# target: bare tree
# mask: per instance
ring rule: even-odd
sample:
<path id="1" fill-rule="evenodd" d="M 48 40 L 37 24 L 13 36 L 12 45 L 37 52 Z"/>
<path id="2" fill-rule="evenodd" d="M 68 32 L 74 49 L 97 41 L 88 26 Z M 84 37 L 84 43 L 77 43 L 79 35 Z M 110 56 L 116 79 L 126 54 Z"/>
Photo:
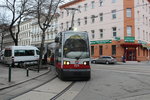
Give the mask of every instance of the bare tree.
<path id="1" fill-rule="evenodd" d="M 34 12 L 31 14 L 33 14 L 37 17 L 38 23 L 39 26 L 42 31 L 42 33 L 41 38 L 42 36 L 40 47 L 40 56 L 39 60 L 38 73 L 39 71 L 40 66 L 41 68 L 42 60 L 43 52 L 44 48 L 45 38 L 45 33 L 47 29 L 50 25 L 49 25 L 53 19 L 53 18 L 57 16 L 56 12 L 59 4 L 63 1 L 61 0 L 34 0 L 34 3 L 33 2 L 32 0 L 32 4 L 34 4 L 33 7 L 33 10 L 30 12 Z"/>
<path id="2" fill-rule="evenodd" d="M 8 17 L 5 12 L 2 13 L 1 11 L 0 16 L 0 30 L 1 42 L 0 40 L 1 44 L 1 47 L 0 47 L 2 51 L 3 47 L 3 42 L 5 33 L 8 32 L 8 22 L 7 17 Z"/>
<path id="3" fill-rule="evenodd" d="M 18 37 L 20 30 L 20 25 L 21 21 L 25 15 L 29 8 L 28 7 L 28 1 L 30 0 L 4 0 L 4 5 L 1 5 L 0 7 L 6 8 L 8 11 L 9 13 L 10 11 L 11 21 L 10 19 L 9 31 L 12 38 L 16 46 L 18 45 Z M 13 29 L 16 24 L 16 28 L 17 27 L 15 31 L 17 33 L 14 33 Z"/>

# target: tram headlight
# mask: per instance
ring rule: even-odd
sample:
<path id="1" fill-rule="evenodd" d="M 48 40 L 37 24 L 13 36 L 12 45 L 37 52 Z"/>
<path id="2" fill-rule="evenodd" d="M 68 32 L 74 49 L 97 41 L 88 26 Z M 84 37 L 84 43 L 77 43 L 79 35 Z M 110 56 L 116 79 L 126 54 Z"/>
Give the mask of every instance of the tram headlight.
<path id="1" fill-rule="evenodd" d="M 83 65 L 89 65 L 89 61 L 85 61 L 84 60 Z"/>
<path id="2" fill-rule="evenodd" d="M 71 63 L 68 61 L 64 61 L 64 65 L 69 65 Z"/>

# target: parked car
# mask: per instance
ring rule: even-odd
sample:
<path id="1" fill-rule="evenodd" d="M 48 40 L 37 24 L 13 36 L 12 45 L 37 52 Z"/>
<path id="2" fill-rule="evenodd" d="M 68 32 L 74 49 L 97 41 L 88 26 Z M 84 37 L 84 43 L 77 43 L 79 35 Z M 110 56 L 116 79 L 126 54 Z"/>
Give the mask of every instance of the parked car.
<path id="1" fill-rule="evenodd" d="M 113 64 L 117 63 L 117 59 L 116 61 L 115 57 L 109 56 L 102 56 L 99 58 L 94 59 L 90 62 L 92 63 L 96 63 L 94 64 L 99 63 L 112 64 Z"/>

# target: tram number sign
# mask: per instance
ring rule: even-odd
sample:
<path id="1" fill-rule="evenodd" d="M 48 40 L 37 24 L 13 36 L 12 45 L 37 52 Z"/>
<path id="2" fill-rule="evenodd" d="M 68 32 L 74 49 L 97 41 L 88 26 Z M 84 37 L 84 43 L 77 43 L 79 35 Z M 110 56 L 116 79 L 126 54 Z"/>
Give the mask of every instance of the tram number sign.
<path id="1" fill-rule="evenodd" d="M 75 63 L 74 67 L 79 67 L 79 61 L 75 61 Z"/>

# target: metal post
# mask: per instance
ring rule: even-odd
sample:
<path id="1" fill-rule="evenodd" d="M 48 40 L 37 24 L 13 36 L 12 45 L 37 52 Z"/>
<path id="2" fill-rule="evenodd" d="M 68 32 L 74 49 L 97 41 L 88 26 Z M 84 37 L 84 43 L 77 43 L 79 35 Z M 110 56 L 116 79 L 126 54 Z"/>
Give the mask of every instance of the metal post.
<path id="1" fill-rule="evenodd" d="M 29 68 L 26 68 L 26 75 L 28 78 L 29 74 Z"/>
<path id="2" fill-rule="evenodd" d="M 73 16 L 72 14 L 71 26 L 69 29 L 70 30 L 72 30 L 74 25 L 74 20 L 75 12 L 76 10 L 81 11 L 79 9 L 75 8 L 63 8 L 68 11 L 68 10 L 72 10 L 73 12 L 72 11 Z"/>
<path id="3" fill-rule="evenodd" d="M 11 82 L 11 68 L 12 64 L 9 65 L 9 70 L 8 81 Z"/>

